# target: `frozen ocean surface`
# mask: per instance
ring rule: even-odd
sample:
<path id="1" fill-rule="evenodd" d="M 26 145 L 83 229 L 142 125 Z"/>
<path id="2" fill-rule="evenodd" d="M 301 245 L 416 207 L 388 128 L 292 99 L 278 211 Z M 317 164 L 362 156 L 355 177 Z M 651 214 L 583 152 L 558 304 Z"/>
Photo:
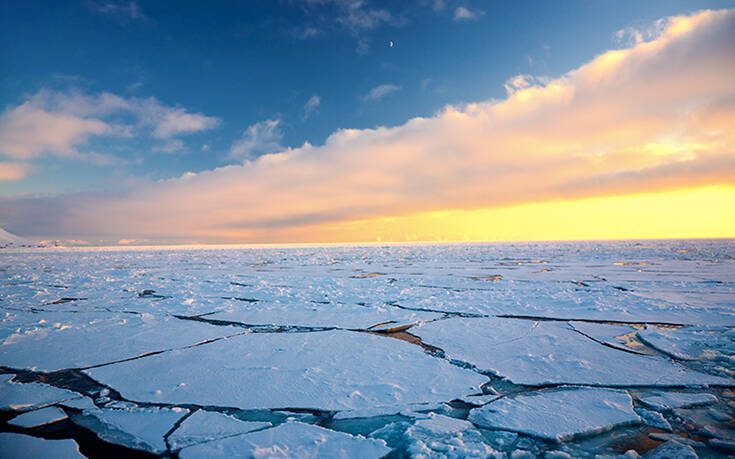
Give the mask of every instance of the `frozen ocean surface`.
<path id="1" fill-rule="evenodd" d="M 246 247 L 169 247 L 74 249 L 3 248 L 0 252 L 0 428 L 5 452 L 27 449 L 33 458 L 54 452 L 99 457 L 121 454 L 166 457 L 600 457 L 729 457 L 735 452 L 735 241 L 731 240 Z"/>

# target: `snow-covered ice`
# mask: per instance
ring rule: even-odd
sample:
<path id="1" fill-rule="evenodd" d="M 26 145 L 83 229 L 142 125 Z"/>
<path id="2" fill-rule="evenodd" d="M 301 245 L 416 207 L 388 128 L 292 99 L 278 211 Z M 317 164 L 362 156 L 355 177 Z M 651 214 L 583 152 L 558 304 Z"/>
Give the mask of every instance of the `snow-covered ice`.
<path id="1" fill-rule="evenodd" d="M 184 448 L 179 454 L 182 459 L 222 457 L 262 457 L 299 458 L 342 457 L 379 458 L 391 451 L 383 441 L 350 435 L 299 422 L 288 422 L 277 427 Z"/>
<path id="2" fill-rule="evenodd" d="M 350 410 L 381 406 L 450 400 L 477 389 L 487 378 L 469 370 L 457 367 L 428 355 L 418 347 L 402 341 L 379 337 L 371 334 L 342 331 L 327 331 L 314 333 L 264 334 L 246 334 L 204 345 L 84 371 L 97 380 L 112 386 L 130 400 L 184 404 L 215 405 L 245 409 L 306 408 L 328 410 Z M 125 378 L 130 374 L 146 375 L 141 378 Z"/>
<path id="3" fill-rule="evenodd" d="M 670 410 L 678 408 L 687 408 L 696 406 L 712 404 L 718 401 L 717 397 L 708 393 L 663 392 L 662 392 L 638 398 L 640 402 L 649 407 L 658 410 Z"/>
<path id="4" fill-rule="evenodd" d="M 7 458 L 42 458 L 69 459 L 82 458 L 84 457 L 79 451 L 77 444 L 72 440 L 63 439 L 61 440 L 46 440 L 26 435 L 13 433 L 6 433 L 0 433 L 0 457 Z"/>
<path id="5" fill-rule="evenodd" d="M 156 454 L 166 453 L 167 449 L 164 437 L 188 411 L 184 409 L 165 409 L 150 408 L 146 409 L 120 410 L 103 409 L 86 410 L 81 414 L 72 416 L 71 421 L 94 432 L 103 440 L 135 449 L 139 449 Z"/>
<path id="6" fill-rule="evenodd" d="M 482 407 L 473 409 L 470 413 L 469 420 L 482 427 L 512 431 L 534 436 L 553 441 L 563 441 L 586 435 L 607 431 L 617 426 L 639 423 L 640 419 L 633 409 L 631 396 L 626 392 L 621 390 L 594 388 L 567 388 L 563 390 L 547 391 L 528 395 L 524 394 L 502 398 Z"/>
<path id="7" fill-rule="evenodd" d="M 735 385 L 734 380 L 690 370 L 666 358 L 633 354 L 610 348 L 588 338 L 575 331 L 565 322 L 543 322 L 492 317 L 488 318 L 458 318 L 429 323 L 412 329 L 412 333 L 416 334 L 426 343 L 443 349 L 450 358 L 464 361 L 480 369 L 508 379 L 514 383 L 527 385 L 574 384 L 605 386 L 703 386 L 715 384 Z"/>
<path id="8" fill-rule="evenodd" d="M 87 445 L 78 424 L 104 440 L 130 449 L 189 457 L 227 454 L 236 448 L 285 454 L 283 448 L 305 454 L 366 454 L 378 457 L 393 449 L 396 457 L 538 456 L 559 457 L 583 455 L 610 457 L 648 452 L 651 429 L 664 429 L 675 437 L 701 438 L 695 450 L 706 458 L 724 454 L 735 435 L 730 423 L 735 407 L 735 281 L 735 244 L 732 240 L 478 244 L 363 245 L 343 246 L 56 249 L 24 248 L 15 243 L 3 245 L 0 232 L 0 391 L 1 431 L 20 430 L 41 436 L 51 428 L 57 437 L 73 438 L 94 455 L 105 455 L 103 442 Z M 12 434 L 13 441 L 51 446 L 54 441 Z M 47 425 L 63 414 L 72 420 Z M 498 409 L 508 411 L 504 419 L 493 418 Z M 540 438 L 564 439 L 561 446 Z"/>
<path id="9" fill-rule="evenodd" d="M 11 381 L 15 375 L 10 374 L 0 375 L 0 410 L 6 410 L 19 411 L 47 406 L 64 400 L 68 400 L 80 396 L 77 393 L 40 383 L 31 383 L 23 384 Z"/>
<path id="10" fill-rule="evenodd" d="M 26 428 L 31 428 L 49 424 L 66 419 L 67 419 L 66 413 L 61 409 L 54 406 L 47 407 L 37 410 L 24 413 L 8 421 L 9 424 Z"/>
<path id="11" fill-rule="evenodd" d="M 270 422 L 246 421 L 242 421 L 232 417 L 220 413 L 198 410 L 184 420 L 181 424 L 168 438 L 169 444 L 173 450 L 197 444 L 241 434 L 271 426 Z"/>

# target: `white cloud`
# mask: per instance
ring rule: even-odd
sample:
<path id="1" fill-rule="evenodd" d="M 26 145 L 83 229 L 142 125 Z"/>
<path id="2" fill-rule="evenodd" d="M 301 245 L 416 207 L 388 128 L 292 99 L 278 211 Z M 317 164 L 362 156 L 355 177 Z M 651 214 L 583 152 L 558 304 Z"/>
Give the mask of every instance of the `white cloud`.
<path id="1" fill-rule="evenodd" d="M 109 93 L 89 95 L 77 91 L 63 92 L 41 90 L 19 106 L 7 108 L 0 118 L 0 153 L 16 159 L 31 159 L 45 154 L 78 159 L 102 157 L 79 151 L 92 137 L 113 136 L 119 137 L 146 136 L 167 140 L 178 136 L 215 128 L 221 121 L 217 118 L 189 112 L 183 108 L 167 106 L 152 98 L 125 98 Z M 126 121 L 119 121 L 122 116 Z"/>
<path id="2" fill-rule="evenodd" d="M 9 162 L 0 162 L 0 181 L 10 181 L 19 180 L 26 177 L 30 173 L 31 169 L 31 165 L 27 163 Z"/>
<path id="3" fill-rule="evenodd" d="M 463 6 L 460 6 L 455 9 L 454 16 L 454 21 L 468 20 L 472 20 L 476 19 L 484 13 L 479 11 L 472 11 L 467 8 Z"/>
<path id="4" fill-rule="evenodd" d="M 313 94 L 307 101 L 304 106 L 304 111 L 303 118 L 306 119 L 310 118 L 317 110 L 321 103 L 321 98 L 319 95 Z"/>
<path id="5" fill-rule="evenodd" d="M 279 152 L 285 149 L 281 144 L 283 134 L 279 127 L 280 123 L 280 119 L 270 119 L 253 124 L 248 127 L 243 133 L 241 138 L 234 142 L 228 154 L 228 158 L 238 160 L 250 160 L 255 158 L 259 155 Z"/>
<path id="6" fill-rule="evenodd" d="M 128 1 L 110 0 L 86 0 L 85 3 L 88 8 L 95 12 L 116 17 L 122 20 L 131 20 L 144 21 L 149 18 L 144 14 L 137 1 L 132 0 Z"/>
<path id="7" fill-rule="evenodd" d="M 29 235 L 53 234 L 57 237 L 191 239 L 215 241 L 288 241 L 319 230 L 320 224 L 452 209 L 471 209 L 567 199 L 660 191 L 716 184 L 735 184 L 735 90 L 731 77 L 735 72 L 735 11 L 706 11 L 690 17 L 674 18 L 661 36 L 628 49 L 609 51 L 554 80 L 526 79 L 513 82 L 507 98 L 447 108 L 434 116 L 411 119 L 401 126 L 342 130 L 333 133 L 324 144 L 282 151 L 277 119 L 252 125 L 234 147 L 236 157 L 249 156 L 256 145 L 269 144 L 273 152 L 245 162 L 166 181 L 142 183 L 117 195 L 78 194 L 55 198 L 0 199 L 3 222 Z"/>
<path id="8" fill-rule="evenodd" d="M 379 100 L 383 99 L 386 96 L 401 89 L 401 87 L 396 85 L 390 84 L 383 84 L 378 86 L 371 89 L 363 98 L 364 101 Z"/>

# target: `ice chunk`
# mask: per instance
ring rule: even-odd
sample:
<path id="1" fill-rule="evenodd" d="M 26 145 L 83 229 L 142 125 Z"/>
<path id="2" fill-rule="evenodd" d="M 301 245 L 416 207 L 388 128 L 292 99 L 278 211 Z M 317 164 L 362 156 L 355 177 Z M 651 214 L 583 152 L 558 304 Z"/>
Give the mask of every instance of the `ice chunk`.
<path id="1" fill-rule="evenodd" d="M 644 423 L 652 427 L 658 428 L 663 430 L 670 431 L 672 430 L 672 426 L 670 424 L 662 414 L 658 412 L 641 408 L 636 409 L 636 411 L 641 417 L 643 419 Z"/>
<path id="2" fill-rule="evenodd" d="M 715 403 L 719 400 L 714 395 L 706 393 L 665 392 L 661 392 L 653 395 L 638 398 L 643 404 L 660 411 L 670 410 L 678 408 L 684 408 Z"/>
<path id="3" fill-rule="evenodd" d="M 626 349 L 626 341 L 619 338 L 636 333 L 635 327 L 625 325 L 607 324 L 573 321 L 569 325 L 574 329 L 601 342 L 611 346 Z"/>
<path id="4" fill-rule="evenodd" d="M 466 396 L 459 399 L 465 403 L 472 405 L 479 406 L 489 403 L 499 398 L 499 395 L 491 394 L 486 395 Z"/>
<path id="5" fill-rule="evenodd" d="M 77 393 L 40 383 L 20 383 L 10 382 L 14 375 L 10 374 L 0 375 L 0 410 L 24 410 L 32 408 L 38 408 L 74 398 L 79 397 Z"/>
<path id="6" fill-rule="evenodd" d="M 401 341 L 365 333 L 342 331 L 308 333 L 247 334 L 185 350 L 181 350 L 85 371 L 95 379 L 116 389 L 129 400 L 236 407 L 243 409 L 272 408 L 309 408 L 327 410 L 350 410 L 384 406 L 447 401 L 477 389 L 487 378 L 472 371 L 454 366 L 445 361 L 429 356 L 417 346 Z"/>
<path id="7" fill-rule="evenodd" d="M 553 441 L 564 441 L 586 435 L 598 433 L 609 430 L 618 426 L 639 423 L 640 419 L 633 409 L 631 398 L 626 391 L 612 389 L 592 388 L 567 388 L 563 390 L 547 391 L 529 394 L 520 394 L 513 397 L 505 397 L 470 412 L 469 421 L 481 427 L 513 431 Z"/>
<path id="8" fill-rule="evenodd" d="M 79 451 L 77 444 L 72 440 L 47 440 L 20 434 L 10 433 L 0 433 L 0 457 L 5 458 L 45 458 L 64 459 L 85 458 Z"/>
<path id="9" fill-rule="evenodd" d="M 87 397 L 79 397 L 77 398 L 61 402 L 58 404 L 66 407 L 73 408 L 79 410 L 83 410 L 96 409 L 97 407 L 91 399 Z"/>
<path id="10" fill-rule="evenodd" d="M 292 457 L 297 458 L 342 457 L 379 458 L 391 451 L 382 440 L 369 439 L 298 422 L 288 422 L 277 427 L 200 444 L 182 449 L 178 457 L 184 459 L 222 457 Z"/>
<path id="11" fill-rule="evenodd" d="M 644 455 L 644 459 L 698 459 L 699 456 L 691 446 L 675 440 L 669 440 Z"/>
<path id="12" fill-rule="evenodd" d="M 699 327 L 665 328 L 650 326 L 637 332 L 638 337 L 644 342 L 664 353 L 676 358 L 684 360 L 717 360 L 722 361 L 735 368 L 735 330 L 731 327 Z"/>
<path id="13" fill-rule="evenodd" d="M 199 410 L 184 420 L 178 428 L 167 438 L 172 449 L 178 449 L 196 444 L 241 434 L 271 426 L 270 422 L 243 421 L 220 413 L 201 410 Z"/>
<path id="14" fill-rule="evenodd" d="M 437 458 L 494 457 L 502 457 L 502 453 L 496 451 L 490 446 L 485 443 L 482 435 L 470 422 L 434 413 L 430 413 L 428 418 L 419 420 L 412 426 L 407 429 L 405 434 L 408 441 L 408 449 L 412 457 Z"/>
<path id="15" fill-rule="evenodd" d="M 715 384 L 730 386 L 735 385 L 735 380 L 706 374 L 690 370 L 665 358 L 632 354 L 603 346 L 571 329 L 566 323 L 493 318 L 457 318 L 433 322 L 412 329 L 412 333 L 420 337 L 426 343 L 443 349 L 450 358 L 470 363 L 481 370 L 491 372 L 509 379 L 514 383 L 527 385 L 574 384 L 626 387 L 633 386 L 704 386 Z"/>
<path id="16" fill-rule="evenodd" d="M 71 420 L 75 423 L 92 431 L 100 438 L 105 441 L 125 446 L 129 448 L 142 450 L 157 454 L 165 453 L 167 449 L 164 437 L 172 428 L 176 422 L 186 414 L 188 410 L 178 409 L 150 408 L 152 409 L 118 410 L 98 409 L 85 411 L 81 414 L 72 416 Z"/>
<path id="17" fill-rule="evenodd" d="M 8 421 L 8 424 L 26 428 L 31 428 L 49 424 L 66 419 L 67 417 L 66 413 L 58 407 L 51 406 L 22 414 Z"/>
<path id="18" fill-rule="evenodd" d="M 40 315 L 45 318 L 44 324 L 26 322 L 3 341 L 0 347 L 0 365 L 16 368 L 26 368 L 41 371 L 52 371 L 68 368 L 80 368 L 135 357 L 139 355 L 188 345 L 228 334 L 222 328 L 196 322 L 184 321 L 171 317 L 162 317 L 147 313 L 136 315 L 130 314 L 66 313 L 46 312 Z"/>

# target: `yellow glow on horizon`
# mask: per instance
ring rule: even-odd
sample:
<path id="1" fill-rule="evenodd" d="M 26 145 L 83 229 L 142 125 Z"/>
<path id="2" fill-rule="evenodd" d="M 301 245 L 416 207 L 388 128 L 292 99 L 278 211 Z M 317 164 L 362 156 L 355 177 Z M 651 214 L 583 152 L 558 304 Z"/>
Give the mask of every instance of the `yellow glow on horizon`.
<path id="1" fill-rule="evenodd" d="M 387 242 L 416 241 L 512 241 L 541 240 L 640 239 L 689 238 L 720 238 L 735 237 L 735 187 L 719 186 L 699 189 L 647 194 L 643 194 L 530 204 L 502 208 L 469 210 L 451 210 L 403 216 L 320 225 L 303 232 L 298 239 L 318 242 L 382 241 Z"/>

